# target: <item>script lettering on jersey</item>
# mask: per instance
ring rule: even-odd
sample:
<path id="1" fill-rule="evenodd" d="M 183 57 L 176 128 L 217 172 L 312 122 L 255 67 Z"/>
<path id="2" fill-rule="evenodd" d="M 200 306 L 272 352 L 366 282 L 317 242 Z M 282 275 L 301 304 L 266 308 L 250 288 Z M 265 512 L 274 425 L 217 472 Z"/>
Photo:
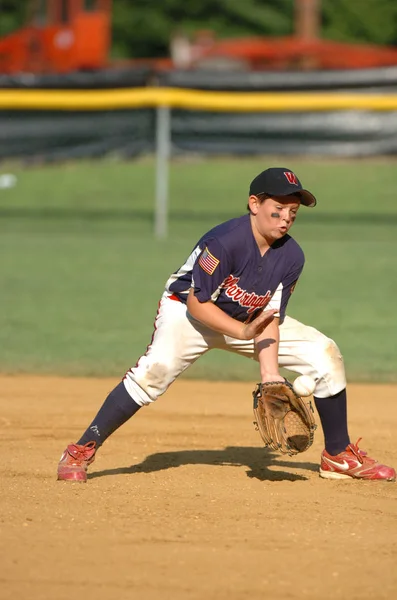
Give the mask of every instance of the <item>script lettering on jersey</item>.
<path id="1" fill-rule="evenodd" d="M 241 306 L 248 309 L 246 313 L 250 314 L 259 308 L 264 308 L 271 299 L 272 293 L 269 289 L 265 295 L 259 295 L 253 292 L 248 292 L 237 285 L 240 278 L 229 275 L 220 286 L 225 289 L 225 293 L 228 297 L 237 302 Z"/>

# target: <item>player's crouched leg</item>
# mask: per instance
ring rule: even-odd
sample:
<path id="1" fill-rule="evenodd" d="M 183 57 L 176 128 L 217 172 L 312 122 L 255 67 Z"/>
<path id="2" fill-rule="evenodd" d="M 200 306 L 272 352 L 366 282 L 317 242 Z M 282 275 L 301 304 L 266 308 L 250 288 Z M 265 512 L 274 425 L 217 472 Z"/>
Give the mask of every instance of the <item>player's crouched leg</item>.
<path id="1" fill-rule="evenodd" d="M 64 451 L 58 464 L 57 477 L 58 481 L 70 481 L 87 482 L 87 468 L 94 462 L 97 451 L 110 435 L 111 435 L 140 409 L 140 405 L 136 404 L 127 391 L 123 382 L 120 382 L 108 395 L 94 419 L 78 441 L 77 443 L 69 444 Z"/>
<path id="2" fill-rule="evenodd" d="M 135 402 L 141 406 L 148 405 L 156 401 L 158 397 L 165 393 L 171 383 L 175 380 L 176 376 L 172 371 L 171 367 L 167 365 L 166 361 L 150 361 L 146 355 L 139 359 L 138 365 L 127 372 L 124 379 L 124 384 L 126 389 Z"/>
<path id="3" fill-rule="evenodd" d="M 319 398 L 328 398 L 337 394 L 346 388 L 346 379 L 343 358 L 339 349 L 335 342 L 314 328 L 303 324 L 287 316 L 280 328 L 279 362 L 281 366 L 294 372 L 312 377 L 316 383 L 314 395 Z"/>
<path id="4" fill-rule="evenodd" d="M 285 322 L 280 328 L 280 365 L 298 373 L 311 376 L 317 384 L 314 393 L 314 401 L 321 423 L 324 435 L 325 447 L 321 455 L 320 476 L 329 479 L 354 479 L 396 481 L 396 475 L 394 468 L 385 465 L 372 458 L 358 446 L 360 439 L 355 444 L 351 443 L 348 431 L 346 380 L 343 358 L 335 342 L 312 327 L 308 327 L 290 318 L 286 318 Z"/>
<path id="5" fill-rule="evenodd" d="M 58 464 L 57 477 L 58 481 L 70 481 L 87 482 L 87 468 L 94 462 L 96 453 L 99 448 L 109 436 L 113 434 L 120 426 L 128 420 L 143 406 L 151 403 L 156 400 L 158 396 L 164 393 L 175 376 L 171 374 L 172 370 L 162 363 L 151 362 L 145 354 L 139 361 L 137 366 L 128 371 L 124 379 L 110 392 L 102 406 L 92 422 L 78 442 L 74 444 L 69 444 L 63 453 Z"/>

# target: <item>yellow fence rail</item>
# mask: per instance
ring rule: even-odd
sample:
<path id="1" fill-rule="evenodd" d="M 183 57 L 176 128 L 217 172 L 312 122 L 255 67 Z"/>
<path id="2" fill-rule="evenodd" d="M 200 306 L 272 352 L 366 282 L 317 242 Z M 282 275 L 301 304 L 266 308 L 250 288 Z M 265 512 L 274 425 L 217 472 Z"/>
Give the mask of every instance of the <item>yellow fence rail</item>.
<path id="1" fill-rule="evenodd" d="M 104 110 L 166 107 L 193 110 L 202 110 L 226 112 L 258 112 L 360 110 L 383 111 L 397 111 L 397 94 L 377 95 L 338 92 L 330 93 L 216 92 L 174 88 L 144 88 L 96 90 L 0 90 L 0 110 L 34 110 L 97 111 Z"/>

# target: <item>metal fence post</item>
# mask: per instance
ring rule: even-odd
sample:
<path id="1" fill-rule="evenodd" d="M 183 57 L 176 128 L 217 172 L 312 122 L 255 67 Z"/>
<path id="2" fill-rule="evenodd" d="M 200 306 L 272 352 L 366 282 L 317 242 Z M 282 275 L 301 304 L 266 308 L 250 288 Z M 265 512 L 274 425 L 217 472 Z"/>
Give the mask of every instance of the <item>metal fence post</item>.
<path id="1" fill-rule="evenodd" d="M 171 149 L 171 111 L 170 107 L 162 106 L 157 108 L 156 113 L 156 186 L 155 209 L 155 237 L 160 238 L 166 238 L 168 230 L 168 208 L 169 164 Z"/>

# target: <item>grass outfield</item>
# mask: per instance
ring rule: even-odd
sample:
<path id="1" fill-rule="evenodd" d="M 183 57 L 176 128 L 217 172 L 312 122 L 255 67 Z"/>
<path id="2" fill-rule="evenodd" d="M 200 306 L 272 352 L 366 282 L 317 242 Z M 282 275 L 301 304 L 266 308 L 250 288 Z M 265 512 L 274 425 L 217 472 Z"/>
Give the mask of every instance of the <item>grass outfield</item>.
<path id="1" fill-rule="evenodd" d="M 397 163 L 391 160 L 333 161 L 258 158 L 220 159 L 176 161 L 171 166 L 170 217 L 170 236 L 165 242 L 153 239 L 154 162 L 150 159 L 128 162 L 99 161 L 30 168 L 12 167 L 18 178 L 17 187 L 0 191 L 1 264 L 0 271 L 0 370 L 5 373 L 33 372 L 78 375 L 108 375 L 118 377 L 134 364 L 149 342 L 158 299 L 168 275 L 182 263 L 201 234 L 221 221 L 244 213 L 249 181 L 264 167 L 285 164 L 296 172 L 304 184 L 319 197 L 319 205 L 314 209 L 302 208 L 292 233 L 305 250 L 307 264 L 290 304 L 289 315 L 318 328 L 337 341 L 344 355 L 349 381 L 397 381 L 397 362 L 395 349 L 397 280 L 396 274 L 397 252 Z M 215 351 L 199 360 L 184 376 L 218 379 L 257 379 L 257 365 L 239 357 Z"/>

